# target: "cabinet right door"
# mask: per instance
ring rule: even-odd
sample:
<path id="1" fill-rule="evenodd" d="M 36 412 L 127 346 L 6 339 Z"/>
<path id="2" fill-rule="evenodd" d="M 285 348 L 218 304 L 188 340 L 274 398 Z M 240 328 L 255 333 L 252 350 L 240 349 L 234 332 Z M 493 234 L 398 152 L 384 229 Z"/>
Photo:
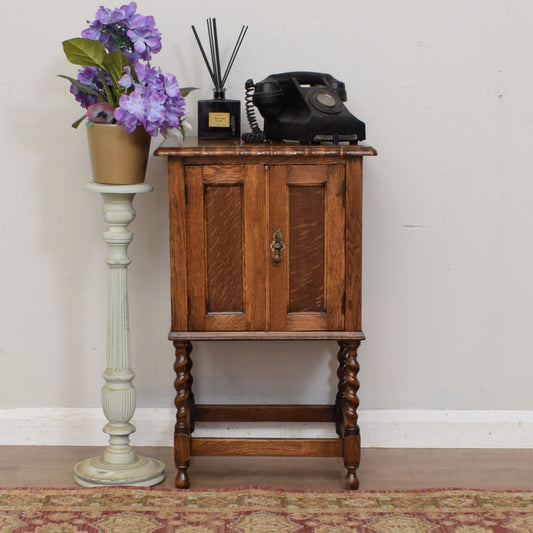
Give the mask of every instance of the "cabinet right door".
<path id="1" fill-rule="evenodd" d="M 273 165 L 268 168 L 268 185 L 269 189 L 268 228 L 273 250 L 269 257 L 267 329 L 271 331 L 327 331 L 344 330 L 345 324 L 345 166 L 341 164 L 320 165 L 304 164 L 300 165 Z"/>

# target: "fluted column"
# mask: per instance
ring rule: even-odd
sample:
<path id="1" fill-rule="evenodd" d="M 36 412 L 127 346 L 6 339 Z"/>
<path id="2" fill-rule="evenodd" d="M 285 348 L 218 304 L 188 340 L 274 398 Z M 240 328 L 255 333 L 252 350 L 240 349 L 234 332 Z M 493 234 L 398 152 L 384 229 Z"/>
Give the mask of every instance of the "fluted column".
<path id="1" fill-rule="evenodd" d="M 115 485 L 127 485 L 152 486 L 164 480 L 164 464 L 157 460 L 136 455 L 129 442 L 129 435 L 136 430 L 130 421 L 134 414 L 136 400 L 135 389 L 132 382 L 135 376 L 131 367 L 127 286 L 127 268 L 131 261 L 127 255 L 127 249 L 134 235 L 127 228 L 136 216 L 132 204 L 135 194 L 152 191 L 152 187 L 148 184 L 118 186 L 89 183 L 86 188 L 90 191 L 101 193 L 104 201 L 103 214 L 107 229 L 104 233 L 104 240 L 108 246 L 108 254 L 106 261 L 109 270 L 107 344 L 106 368 L 103 375 L 105 382 L 102 391 L 102 400 L 103 410 L 108 422 L 104 427 L 104 432 L 109 435 L 109 445 L 101 456 L 84 460 L 75 466 L 75 481 L 82 486 Z"/>

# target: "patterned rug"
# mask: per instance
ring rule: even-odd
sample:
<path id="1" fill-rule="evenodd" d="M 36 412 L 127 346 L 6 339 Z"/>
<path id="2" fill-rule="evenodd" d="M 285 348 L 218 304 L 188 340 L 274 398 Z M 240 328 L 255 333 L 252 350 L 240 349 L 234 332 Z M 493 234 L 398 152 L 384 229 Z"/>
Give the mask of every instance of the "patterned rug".
<path id="1" fill-rule="evenodd" d="M 408 491 L 291 491 L 262 488 L 249 488 L 225 490 L 179 490 L 115 487 L 109 488 L 44 489 L 0 489 L 0 533 L 73 533 L 78 532 L 101 533 L 165 533 L 169 532 L 196 533 L 232 532 L 237 533 L 445 533 L 484 533 L 533 532 L 533 492 L 512 491 L 508 492 L 452 490 Z"/>

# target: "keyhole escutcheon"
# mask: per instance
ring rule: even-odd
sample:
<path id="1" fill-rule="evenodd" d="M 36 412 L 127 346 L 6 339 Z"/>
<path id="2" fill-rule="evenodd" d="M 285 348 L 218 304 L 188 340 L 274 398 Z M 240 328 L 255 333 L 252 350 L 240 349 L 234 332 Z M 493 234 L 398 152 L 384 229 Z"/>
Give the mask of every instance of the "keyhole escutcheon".
<path id="1" fill-rule="evenodd" d="M 275 265 L 279 265 L 281 263 L 283 252 L 285 249 L 285 245 L 283 242 L 283 236 L 279 227 L 274 230 L 273 239 L 270 245 L 270 248 L 272 252 L 273 262 Z"/>

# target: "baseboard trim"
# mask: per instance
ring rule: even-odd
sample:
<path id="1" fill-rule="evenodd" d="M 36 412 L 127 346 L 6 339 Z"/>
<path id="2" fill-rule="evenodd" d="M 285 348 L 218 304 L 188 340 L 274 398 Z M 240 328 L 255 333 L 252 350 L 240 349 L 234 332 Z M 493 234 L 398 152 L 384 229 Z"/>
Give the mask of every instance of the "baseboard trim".
<path id="1" fill-rule="evenodd" d="M 363 447 L 399 448 L 533 448 L 533 410 L 361 410 L 359 418 Z M 100 408 L 15 408 L 11 409 L 0 409 L 0 445 L 40 445 L 105 446 L 108 441 L 102 429 L 106 421 Z M 206 424 L 197 424 L 195 435 L 204 436 L 276 437 L 281 438 L 302 437 L 328 437 L 332 435 L 332 424 L 255 423 L 251 424 Z M 171 446 L 175 413 L 173 408 L 138 408 L 132 421 L 138 429 L 130 438 L 133 446 Z"/>

